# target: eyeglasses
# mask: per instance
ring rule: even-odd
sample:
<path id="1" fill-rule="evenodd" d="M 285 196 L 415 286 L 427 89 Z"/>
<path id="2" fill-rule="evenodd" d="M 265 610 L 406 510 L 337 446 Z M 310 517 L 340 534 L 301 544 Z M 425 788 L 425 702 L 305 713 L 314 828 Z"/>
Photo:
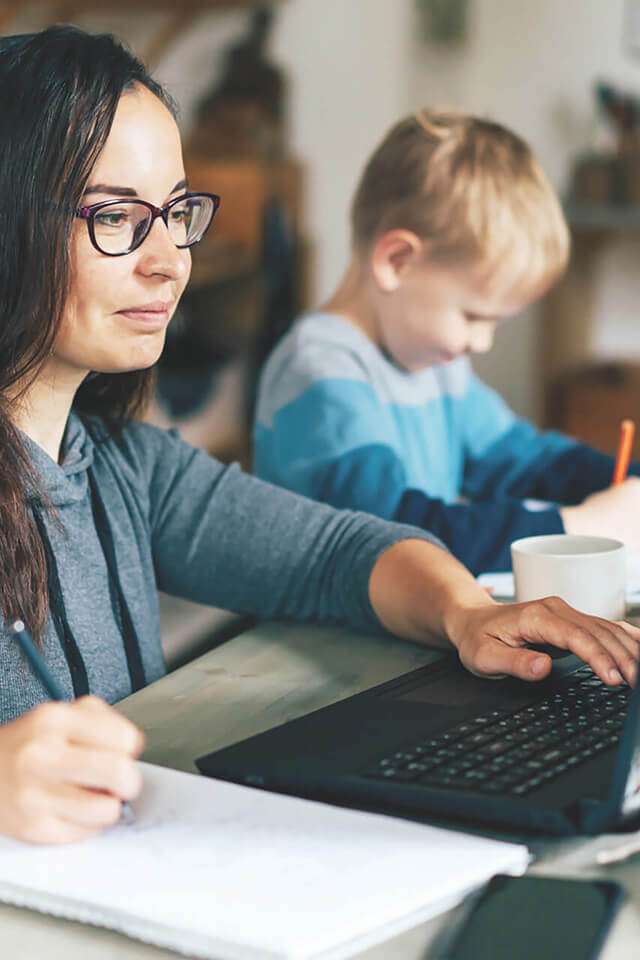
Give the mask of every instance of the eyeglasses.
<path id="1" fill-rule="evenodd" d="M 149 233 L 156 219 L 161 216 L 176 247 L 181 249 L 189 247 L 199 242 L 210 225 L 220 204 L 220 197 L 210 193 L 187 193 L 172 200 L 163 207 L 157 207 L 149 202 L 141 200 L 109 200 L 79 208 L 75 216 L 86 221 L 91 242 L 98 251 L 108 256 L 121 256 L 131 253 L 141 245 Z"/>

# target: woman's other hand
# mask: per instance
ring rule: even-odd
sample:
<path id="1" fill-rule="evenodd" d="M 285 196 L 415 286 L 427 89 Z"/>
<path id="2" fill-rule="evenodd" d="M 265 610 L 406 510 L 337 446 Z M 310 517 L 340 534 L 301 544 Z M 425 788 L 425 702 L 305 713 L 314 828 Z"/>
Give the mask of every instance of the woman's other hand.
<path id="1" fill-rule="evenodd" d="M 100 699 L 88 695 L 72 702 L 49 702 L 36 707 L 18 719 L 0 727 L 0 833 L 31 843 L 56 844 L 84 839 L 117 822 L 120 815 L 122 801 L 134 799 L 141 790 L 142 778 L 135 761 L 143 749 L 144 739 L 140 730 Z"/>

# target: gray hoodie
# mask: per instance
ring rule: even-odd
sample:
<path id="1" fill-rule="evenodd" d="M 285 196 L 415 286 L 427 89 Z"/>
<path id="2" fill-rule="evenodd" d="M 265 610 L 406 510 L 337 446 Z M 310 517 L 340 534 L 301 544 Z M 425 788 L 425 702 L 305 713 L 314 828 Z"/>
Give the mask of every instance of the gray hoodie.
<path id="1" fill-rule="evenodd" d="M 347 623 L 358 629 L 381 629 L 368 598 L 368 579 L 377 557 L 393 543 L 409 537 L 438 542 L 422 530 L 385 522 L 361 513 L 338 511 L 267 484 L 245 474 L 236 466 L 227 466 L 183 442 L 176 434 L 131 422 L 118 437 L 105 440 L 99 420 L 84 421 L 72 413 L 66 431 L 61 465 L 56 464 L 37 444 L 24 436 L 28 451 L 59 516 L 60 525 L 44 515 L 45 544 L 53 555 L 60 595 L 55 606 L 63 611 L 66 627 L 82 658 L 89 691 L 112 703 L 130 694 L 133 684 L 123 641 L 122 606 L 113 597 L 123 597 L 137 642 L 145 683 L 159 678 L 166 671 L 161 650 L 157 591 L 263 618 Z M 5 622 L 0 619 L 0 722 L 8 722 L 48 697 L 32 674 Z M 47 627 L 43 650 L 48 666 L 70 698 L 75 694 L 60 621 L 51 617 Z M 97 534 L 95 511 L 95 490 L 108 520 L 109 540 L 117 570 L 110 575 L 103 542 Z"/>

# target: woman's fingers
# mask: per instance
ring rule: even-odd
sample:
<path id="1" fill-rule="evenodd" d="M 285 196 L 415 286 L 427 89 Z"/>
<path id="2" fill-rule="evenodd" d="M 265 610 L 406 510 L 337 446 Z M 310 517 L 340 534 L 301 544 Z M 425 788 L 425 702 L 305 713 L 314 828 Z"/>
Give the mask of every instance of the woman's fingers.
<path id="1" fill-rule="evenodd" d="M 619 637 L 606 621 L 595 621 L 580 623 L 569 621 L 566 639 L 567 649 L 590 665 L 600 678 L 609 684 L 618 684 L 625 680 L 631 684 L 635 683 L 636 669 L 636 659 Z"/>
<path id="2" fill-rule="evenodd" d="M 460 658 L 464 666 L 473 673 L 484 678 L 498 679 L 508 675 L 525 680 L 540 680 L 549 674 L 552 664 L 551 658 L 547 655 L 532 651 L 522 647 L 511 646 L 492 636 L 485 636 L 470 649 L 466 647 L 460 649 Z"/>
<path id="3" fill-rule="evenodd" d="M 139 756 L 144 747 L 144 735 L 131 721 L 121 715 L 103 701 L 93 696 L 85 696 L 70 705 L 75 711 L 73 719 L 73 728 L 68 731 L 69 739 L 92 748 L 116 752 L 135 757 Z"/>
<path id="4" fill-rule="evenodd" d="M 640 662 L 640 628 L 625 621 L 617 621 L 614 625 L 621 640 L 632 654 L 636 662 Z"/>
<path id="5" fill-rule="evenodd" d="M 142 776 L 135 760 L 125 755 L 105 750 L 94 750 L 72 743 L 53 744 L 42 760 L 42 775 L 50 782 L 60 782 L 107 792 L 122 800 L 131 800 L 138 796 L 142 787 Z"/>
<path id="6" fill-rule="evenodd" d="M 495 677 L 506 674 L 528 680 L 543 679 L 551 670 L 551 659 L 544 654 L 525 649 L 524 643 L 546 644 L 568 651 L 583 659 L 606 684 L 617 685 L 626 680 L 632 686 L 636 681 L 640 656 L 640 629 L 624 622 L 613 622 L 580 613 L 557 597 L 477 611 L 477 621 L 471 624 L 458 648 L 463 665 L 480 676 Z"/>
<path id="7" fill-rule="evenodd" d="M 144 735 L 131 721 L 117 713 L 113 708 L 97 697 L 87 696 L 71 702 L 47 702 L 33 709 L 26 717 L 33 738 L 40 740 L 58 738 L 94 749 L 119 753 L 137 758 L 144 746 Z"/>
<path id="8" fill-rule="evenodd" d="M 63 820 L 58 817 L 47 815 L 36 821 L 23 824 L 11 833 L 14 838 L 26 843 L 45 845 L 58 845 L 81 841 L 95 835 L 98 831 L 94 828 L 88 828 Z"/>
<path id="9" fill-rule="evenodd" d="M 119 820 L 121 813 L 121 801 L 116 797 L 109 794 L 84 788 L 69 784 L 57 791 L 51 806 L 52 812 L 56 814 L 59 819 L 72 826 L 94 831 L 98 831 L 114 824 Z"/>
<path id="10" fill-rule="evenodd" d="M 26 842 L 45 844 L 60 844 L 85 839 L 113 825 L 119 820 L 121 813 L 121 804 L 118 799 L 110 795 L 71 785 L 64 785 L 53 791 L 42 792 L 40 798 L 41 811 L 36 815 L 37 811 L 33 810 L 32 815 L 14 835 Z"/>
<path id="11" fill-rule="evenodd" d="M 533 629 L 535 641 L 549 643 L 573 653 L 589 664 L 602 680 L 609 684 L 618 684 L 624 680 L 634 685 L 637 674 L 637 664 L 640 653 L 640 632 L 636 629 L 626 630 L 620 624 L 580 613 L 558 598 L 549 598 L 532 606 L 534 622 Z M 525 626 L 525 631 L 532 628 Z"/>

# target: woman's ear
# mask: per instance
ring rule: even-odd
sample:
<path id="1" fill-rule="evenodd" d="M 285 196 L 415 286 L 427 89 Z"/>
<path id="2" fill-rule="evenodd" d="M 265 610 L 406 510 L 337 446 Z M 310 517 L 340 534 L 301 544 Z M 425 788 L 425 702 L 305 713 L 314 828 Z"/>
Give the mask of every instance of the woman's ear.
<path id="1" fill-rule="evenodd" d="M 382 234 L 377 240 L 372 250 L 371 263 L 372 273 L 377 284 L 383 292 L 393 292 L 400 286 L 403 277 L 417 262 L 422 261 L 424 254 L 424 243 L 416 234 L 408 230 L 396 229 Z"/>

